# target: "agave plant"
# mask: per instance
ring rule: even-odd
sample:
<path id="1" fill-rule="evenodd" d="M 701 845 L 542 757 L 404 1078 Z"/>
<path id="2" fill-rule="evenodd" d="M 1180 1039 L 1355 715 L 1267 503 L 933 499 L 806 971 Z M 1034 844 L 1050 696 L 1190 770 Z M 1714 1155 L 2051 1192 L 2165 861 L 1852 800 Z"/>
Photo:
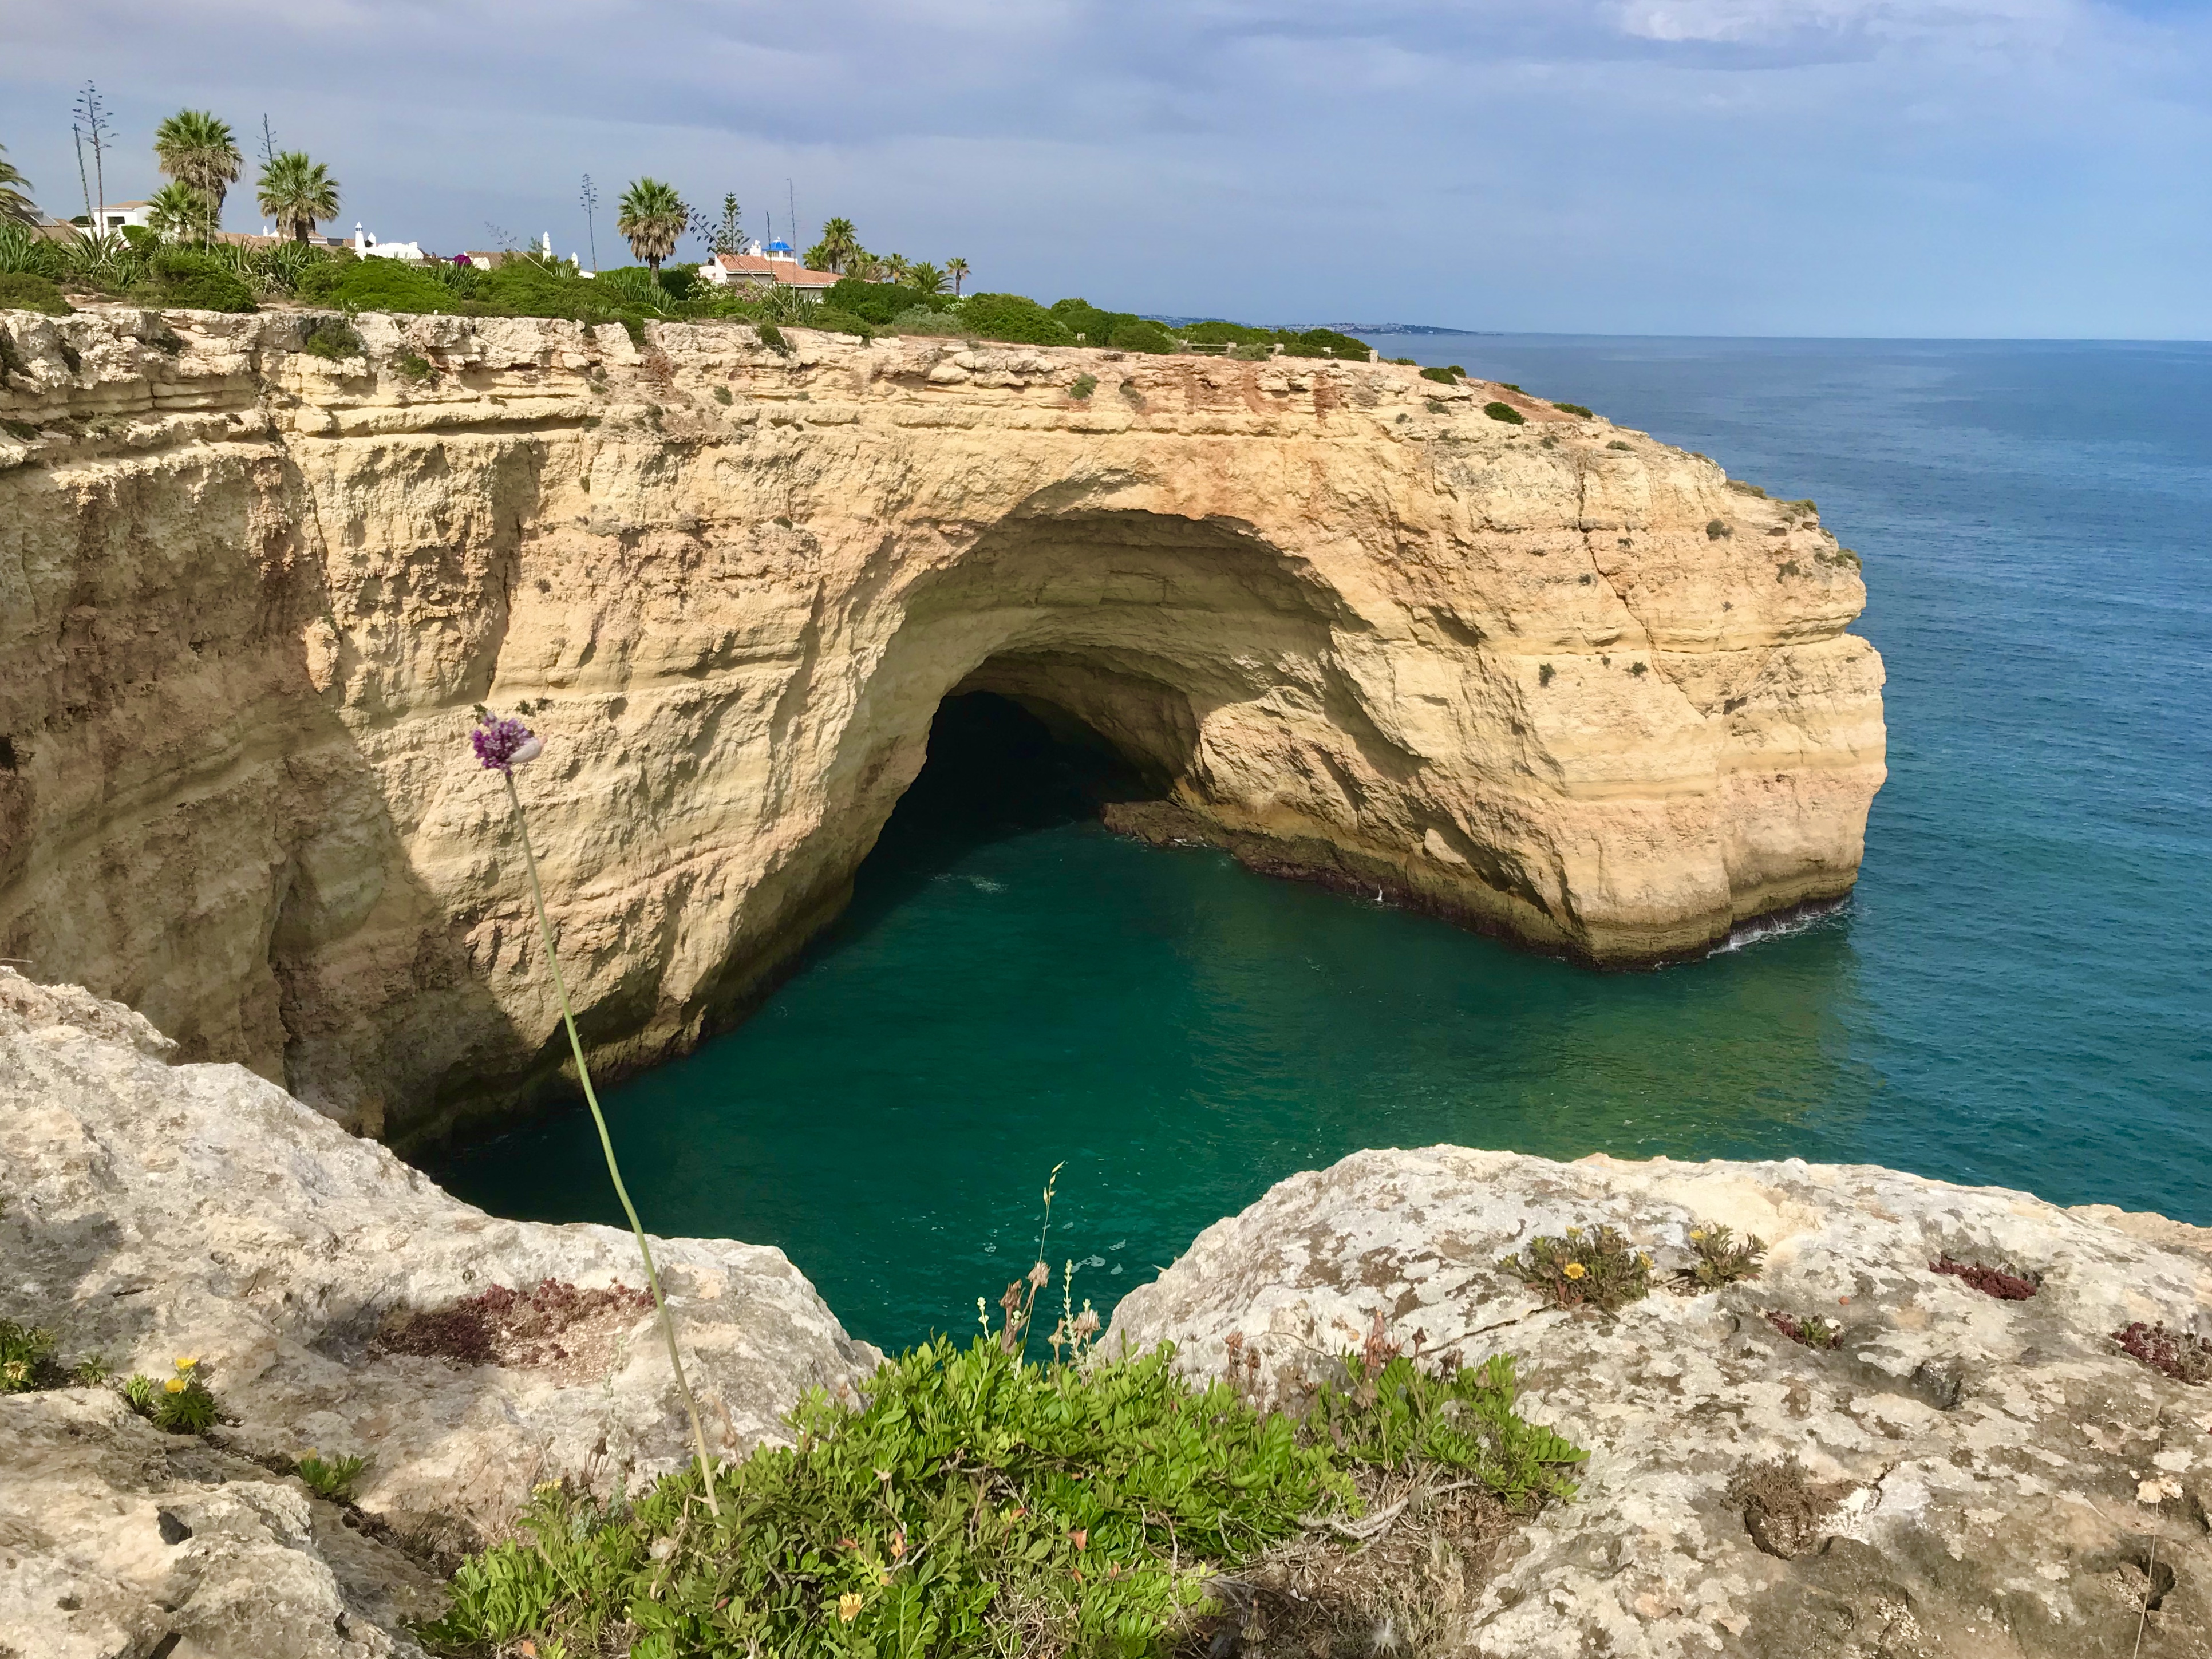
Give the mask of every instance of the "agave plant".
<path id="1" fill-rule="evenodd" d="M 240 178 L 243 158 L 228 125 L 209 112 L 185 109 L 163 121 L 156 131 L 154 147 L 160 171 L 175 183 L 205 198 L 211 210 L 210 228 L 218 224 L 228 186 Z"/>
<path id="2" fill-rule="evenodd" d="M 617 231 L 629 241 L 635 257 L 657 275 L 662 262 L 671 255 L 690 223 L 690 211 L 673 186 L 647 176 L 632 182 L 618 204 Z"/>
<path id="3" fill-rule="evenodd" d="M 340 185 L 324 165 L 314 161 L 303 151 L 278 152 L 264 166 L 256 191 L 258 210 L 276 222 L 281 233 L 289 232 L 296 242 L 307 243 L 319 222 L 335 217 L 338 210 Z"/>

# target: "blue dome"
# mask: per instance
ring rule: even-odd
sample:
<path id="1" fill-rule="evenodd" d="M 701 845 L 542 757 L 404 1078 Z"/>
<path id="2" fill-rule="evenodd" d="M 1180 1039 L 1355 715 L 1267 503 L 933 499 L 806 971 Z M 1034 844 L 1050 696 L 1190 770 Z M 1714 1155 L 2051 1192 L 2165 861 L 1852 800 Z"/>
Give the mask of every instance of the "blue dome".
<path id="1" fill-rule="evenodd" d="M 770 253 L 780 252 L 787 254 L 793 251 L 788 243 L 780 240 L 775 240 L 766 244 L 764 251 Z"/>

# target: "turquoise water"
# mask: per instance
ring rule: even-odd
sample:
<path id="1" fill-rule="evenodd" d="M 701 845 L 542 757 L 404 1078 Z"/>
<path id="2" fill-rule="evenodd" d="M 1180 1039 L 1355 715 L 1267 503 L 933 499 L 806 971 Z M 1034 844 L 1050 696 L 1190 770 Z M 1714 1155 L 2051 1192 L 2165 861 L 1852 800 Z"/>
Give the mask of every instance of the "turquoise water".
<path id="1" fill-rule="evenodd" d="M 2212 346 L 1585 340 L 1516 337 L 1384 349 L 1469 367 L 1705 451 L 1779 496 L 1810 495 L 1864 561 L 1872 600 L 1862 626 L 1887 660 L 1891 780 L 1874 808 L 1863 881 L 1849 908 L 1798 931 L 1663 972 L 1601 975 L 1523 954 L 1425 918 L 1247 873 L 1215 853 L 1153 850 L 1114 839 L 1080 815 L 1085 766 L 1001 704 L 953 706 L 847 918 L 749 1024 L 611 1094 L 615 1133 L 648 1226 L 781 1244 L 854 1332 L 890 1346 L 973 1320 L 973 1305 L 1033 1258 L 1040 1186 L 1062 1161 L 1050 1255 L 1081 1261 L 1076 1291 L 1103 1308 L 1277 1178 L 1363 1146 L 1455 1142 L 1540 1152 L 1855 1159 L 2212 1222 L 2212 992 L 2207 989 L 2212 684 Z M 619 1221 L 587 1123 L 577 1110 L 463 1153 L 437 1172 L 461 1194 L 506 1215 Z"/>

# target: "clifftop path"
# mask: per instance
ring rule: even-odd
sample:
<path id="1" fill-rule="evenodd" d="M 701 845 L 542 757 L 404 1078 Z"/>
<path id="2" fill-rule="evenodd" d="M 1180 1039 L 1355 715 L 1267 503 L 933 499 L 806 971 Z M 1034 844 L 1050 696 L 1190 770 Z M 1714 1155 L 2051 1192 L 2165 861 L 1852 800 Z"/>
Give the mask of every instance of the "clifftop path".
<path id="1" fill-rule="evenodd" d="M 1746 918 L 1847 892 L 1883 762 L 1880 659 L 1846 629 L 1864 602 L 1857 567 L 1810 514 L 1733 487 L 1712 462 L 1490 384 L 1437 385 L 1403 368 L 851 339 L 796 331 L 779 354 L 743 325 L 586 328 L 560 321 L 360 317 L 361 354 L 332 360 L 305 350 L 312 319 L 109 311 L 0 321 L 0 956 L 139 1007 L 196 1058 L 242 1061 L 356 1129 L 416 1142 L 546 1085 L 561 1054 L 502 792 L 465 758 L 474 704 L 532 705 L 548 755 L 521 778 L 586 1039 L 611 1069 L 676 1053 L 735 1008 L 829 915 L 923 757 L 931 715 L 949 692 L 991 689 L 1092 727 L 1160 786 L 1139 832 L 1210 836 L 1261 866 L 1361 884 L 1590 962 L 1626 964 L 1705 950 Z"/>

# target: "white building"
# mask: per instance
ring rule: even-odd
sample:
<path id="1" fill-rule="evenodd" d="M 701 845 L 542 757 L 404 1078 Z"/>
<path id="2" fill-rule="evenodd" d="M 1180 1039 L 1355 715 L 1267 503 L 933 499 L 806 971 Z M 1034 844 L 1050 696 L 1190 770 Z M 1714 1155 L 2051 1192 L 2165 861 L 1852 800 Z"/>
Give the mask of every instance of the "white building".
<path id="1" fill-rule="evenodd" d="M 712 284 L 792 289 L 807 300 L 815 300 L 841 279 L 836 273 L 812 270 L 805 266 L 787 244 L 776 240 L 764 246 L 756 240 L 744 253 L 718 253 L 700 266 L 699 278 Z"/>

